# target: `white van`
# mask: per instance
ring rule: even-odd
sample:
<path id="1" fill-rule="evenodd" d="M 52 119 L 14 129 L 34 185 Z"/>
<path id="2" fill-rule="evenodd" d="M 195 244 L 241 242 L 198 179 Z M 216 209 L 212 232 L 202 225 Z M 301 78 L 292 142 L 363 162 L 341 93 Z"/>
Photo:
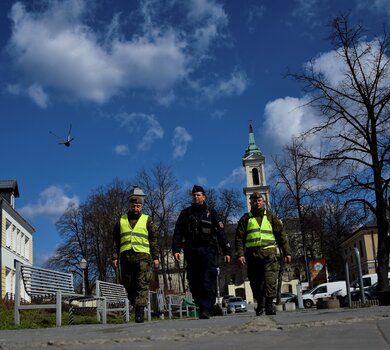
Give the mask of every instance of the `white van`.
<path id="1" fill-rule="evenodd" d="M 316 305 L 318 298 L 328 298 L 334 295 L 338 295 L 336 296 L 343 298 L 347 295 L 346 285 L 346 281 L 338 281 L 336 282 L 330 282 L 321 284 L 314 288 L 308 292 L 302 295 L 303 302 L 304 308 L 310 308 L 314 305 Z"/>
<path id="2" fill-rule="evenodd" d="M 377 274 L 375 273 L 373 274 L 367 274 L 362 276 L 363 284 L 364 288 L 369 287 L 376 283 L 377 283 Z M 350 287 L 351 292 L 357 290 L 359 290 L 360 286 L 360 282 L 358 278 L 351 283 L 351 289 Z M 388 274 L 388 278 L 390 278 L 390 271 Z"/>

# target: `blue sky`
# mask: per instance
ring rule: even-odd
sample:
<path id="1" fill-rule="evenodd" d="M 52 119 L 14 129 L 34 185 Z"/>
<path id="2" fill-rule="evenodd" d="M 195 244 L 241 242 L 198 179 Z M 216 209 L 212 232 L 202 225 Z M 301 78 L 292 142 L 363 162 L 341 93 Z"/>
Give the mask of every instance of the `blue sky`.
<path id="1" fill-rule="evenodd" d="M 71 200 L 80 204 L 97 186 L 106 185 L 116 177 L 131 179 L 142 166 L 148 168 L 159 162 L 170 165 L 183 189 L 196 183 L 211 188 L 242 188 L 245 183 L 241 160 L 248 143 L 248 125 L 250 119 L 254 127 L 256 140 L 270 166 L 271 155 L 278 152 L 291 138 L 315 122 L 315 112 L 300 107 L 307 99 L 296 82 L 285 78 L 287 68 L 297 72 L 311 59 L 331 76 L 337 74 L 336 59 L 328 39 L 328 19 L 341 12 L 350 11 L 352 20 L 363 23 L 370 31 L 380 33 L 383 24 L 389 24 L 390 0 L 257 0 L 165 0 L 107 0 L 21 1 L 1 0 L 0 5 L 0 77 L 0 146 L 2 150 L 1 179 L 17 179 L 20 192 L 16 207 L 36 229 L 34 237 L 34 263 L 40 265 L 60 243 L 54 224 Z M 71 123 L 74 140 L 69 148 L 57 144 L 57 140 L 50 132 L 66 137 Z"/>

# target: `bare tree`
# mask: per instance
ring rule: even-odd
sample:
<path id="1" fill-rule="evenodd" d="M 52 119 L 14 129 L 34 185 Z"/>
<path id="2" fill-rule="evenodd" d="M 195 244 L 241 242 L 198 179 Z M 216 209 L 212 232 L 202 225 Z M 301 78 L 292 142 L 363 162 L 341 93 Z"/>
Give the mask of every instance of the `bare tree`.
<path id="1" fill-rule="evenodd" d="M 209 207 L 214 209 L 217 213 L 221 219 L 224 225 L 232 223 L 237 222 L 241 215 L 245 207 L 245 204 L 239 191 L 234 189 L 220 189 L 217 191 L 213 189 L 207 189 L 207 203 Z"/>
<path id="2" fill-rule="evenodd" d="M 52 267 L 66 271 L 71 271 L 81 277 L 83 274 L 79 264 L 80 261 L 83 257 L 87 262 L 87 267 L 84 272 L 86 292 L 90 293 L 96 278 L 107 280 L 113 279 L 113 271 L 111 266 L 112 246 L 112 231 L 115 224 L 119 219 L 120 215 L 127 210 L 127 199 L 130 187 L 130 183 L 116 179 L 106 186 L 96 189 L 85 202 L 78 207 L 72 203 L 56 223 L 57 229 L 63 242 L 48 261 L 46 265 Z"/>
<path id="3" fill-rule="evenodd" d="M 287 210 L 293 213 L 295 211 L 295 217 L 297 217 L 297 230 L 301 235 L 301 250 L 303 254 L 306 278 L 311 286 L 308 250 L 311 251 L 311 256 L 315 255 L 316 250 L 313 246 L 316 240 L 312 238 L 315 233 L 313 230 L 310 230 L 309 219 L 309 215 L 313 207 L 316 192 L 314 187 L 315 181 L 318 176 L 318 169 L 313 166 L 313 161 L 306 156 L 308 151 L 306 150 L 302 139 L 294 138 L 291 145 L 284 147 L 284 159 L 277 156 L 272 157 L 275 171 L 276 186 L 281 185 L 287 190 L 284 193 L 284 200 L 289 202 L 291 206 Z M 312 244 L 308 244 L 311 240 Z"/>
<path id="4" fill-rule="evenodd" d="M 350 27 L 347 16 L 338 16 L 331 23 L 331 38 L 341 68 L 339 76 L 330 78 L 325 71 L 317 66 L 315 60 L 308 64 L 304 72 L 289 75 L 305 83 L 305 89 L 313 96 L 309 104 L 321 112 L 319 125 L 311 129 L 308 134 L 322 137 L 326 146 L 322 153 L 312 154 L 312 158 L 318 159 L 322 165 L 331 166 L 334 170 L 334 192 L 347 198 L 346 203 L 350 205 L 358 205 L 371 211 L 376 219 L 378 231 L 378 287 L 380 291 L 388 290 L 387 276 L 389 260 L 389 226 L 386 216 L 386 198 L 389 185 L 390 163 L 389 153 L 390 149 L 390 86 L 389 82 L 390 72 L 388 52 L 389 48 L 389 37 L 386 32 L 370 41 L 364 41 L 367 37 L 361 26 Z"/>
<path id="5" fill-rule="evenodd" d="M 171 248 L 172 234 L 178 211 L 180 206 L 179 193 L 180 189 L 172 170 L 169 166 L 159 163 L 150 170 L 142 169 L 138 172 L 136 179 L 137 184 L 142 188 L 146 195 L 145 202 L 145 209 L 151 217 L 157 229 L 161 263 L 161 268 L 164 284 L 163 289 L 166 291 L 170 289 L 171 273 L 176 271 L 171 271 L 170 266 L 170 259 L 172 259 Z"/>
<path id="6" fill-rule="evenodd" d="M 112 253 L 112 232 L 115 225 L 119 220 L 120 216 L 128 210 L 128 196 L 131 186 L 129 182 L 117 179 L 114 179 L 112 182 L 105 186 L 100 187 L 93 191 L 83 206 L 83 215 L 89 240 L 90 257 L 93 261 L 96 268 L 96 277 L 102 280 L 114 280 L 113 272 L 115 273 L 115 280 L 119 281 L 119 275 L 118 271 L 113 271 L 111 263 Z"/>
<path id="7" fill-rule="evenodd" d="M 83 216 L 82 210 L 73 203 L 70 204 L 64 213 L 56 223 L 57 230 L 64 242 L 57 248 L 53 256 L 50 257 L 46 263 L 45 266 L 68 272 L 69 271 L 74 273 L 82 280 L 83 273 L 79 263 L 82 258 L 86 259 L 88 263 L 85 271 L 87 276 L 91 266 L 93 266 L 93 262 L 89 258 L 89 250 L 88 237 Z M 90 293 L 90 287 L 88 282 L 88 278 L 86 278 L 86 291 Z"/>
<path id="8" fill-rule="evenodd" d="M 342 253 L 340 249 L 340 242 L 351 234 L 357 226 L 359 221 L 358 215 L 352 207 L 347 207 L 341 203 L 339 197 L 332 195 L 328 195 L 325 199 L 316 212 L 321 221 L 321 224 L 323 228 L 322 244 L 322 251 L 327 263 L 330 278 L 335 280 L 345 278 L 344 273 L 345 267 Z"/>

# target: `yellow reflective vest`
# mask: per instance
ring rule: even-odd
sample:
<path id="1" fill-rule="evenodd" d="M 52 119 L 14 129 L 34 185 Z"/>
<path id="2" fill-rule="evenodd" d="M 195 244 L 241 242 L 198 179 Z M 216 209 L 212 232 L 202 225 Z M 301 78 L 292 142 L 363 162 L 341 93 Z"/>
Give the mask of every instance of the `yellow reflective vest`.
<path id="1" fill-rule="evenodd" d="M 121 216 L 120 223 L 120 253 L 132 249 L 136 252 L 150 254 L 147 226 L 148 215 L 142 213 L 133 229 L 129 222 L 127 214 Z"/>
<path id="2" fill-rule="evenodd" d="M 261 227 L 256 219 L 250 211 L 249 214 L 249 218 L 247 226 L 247 233 L 245 245 L 246 248 L 255 247 L 272 248 L 276 248 L 276 241 L 273 232 L 271 224 L 268 219 L 266 215 L 266 210 L 264 210 L 264 215 L 262 220 Z"/>

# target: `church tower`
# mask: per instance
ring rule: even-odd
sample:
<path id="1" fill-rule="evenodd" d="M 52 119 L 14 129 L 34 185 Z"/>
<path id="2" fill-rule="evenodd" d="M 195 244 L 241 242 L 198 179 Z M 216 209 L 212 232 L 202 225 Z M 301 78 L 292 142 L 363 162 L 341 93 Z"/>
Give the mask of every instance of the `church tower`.
<path id="1" fill-rule="evenodd" d="M 243 165 L 245 169 L 246 179 L 246 186 L 243 190 L 246 197 L 248 211 L 250 210 L 250 206 L 249 197 L 252 193 L 256 192 L 260 192 L 264 197 L 267 205 L 269 204 L 269 186 L 266 185 L 266 182 L 264 170 L 264 163 L 265 159 L 257 145 L 256 146 L 252 125 L 249 125 L 249 144 L 242 159 Z"/>

